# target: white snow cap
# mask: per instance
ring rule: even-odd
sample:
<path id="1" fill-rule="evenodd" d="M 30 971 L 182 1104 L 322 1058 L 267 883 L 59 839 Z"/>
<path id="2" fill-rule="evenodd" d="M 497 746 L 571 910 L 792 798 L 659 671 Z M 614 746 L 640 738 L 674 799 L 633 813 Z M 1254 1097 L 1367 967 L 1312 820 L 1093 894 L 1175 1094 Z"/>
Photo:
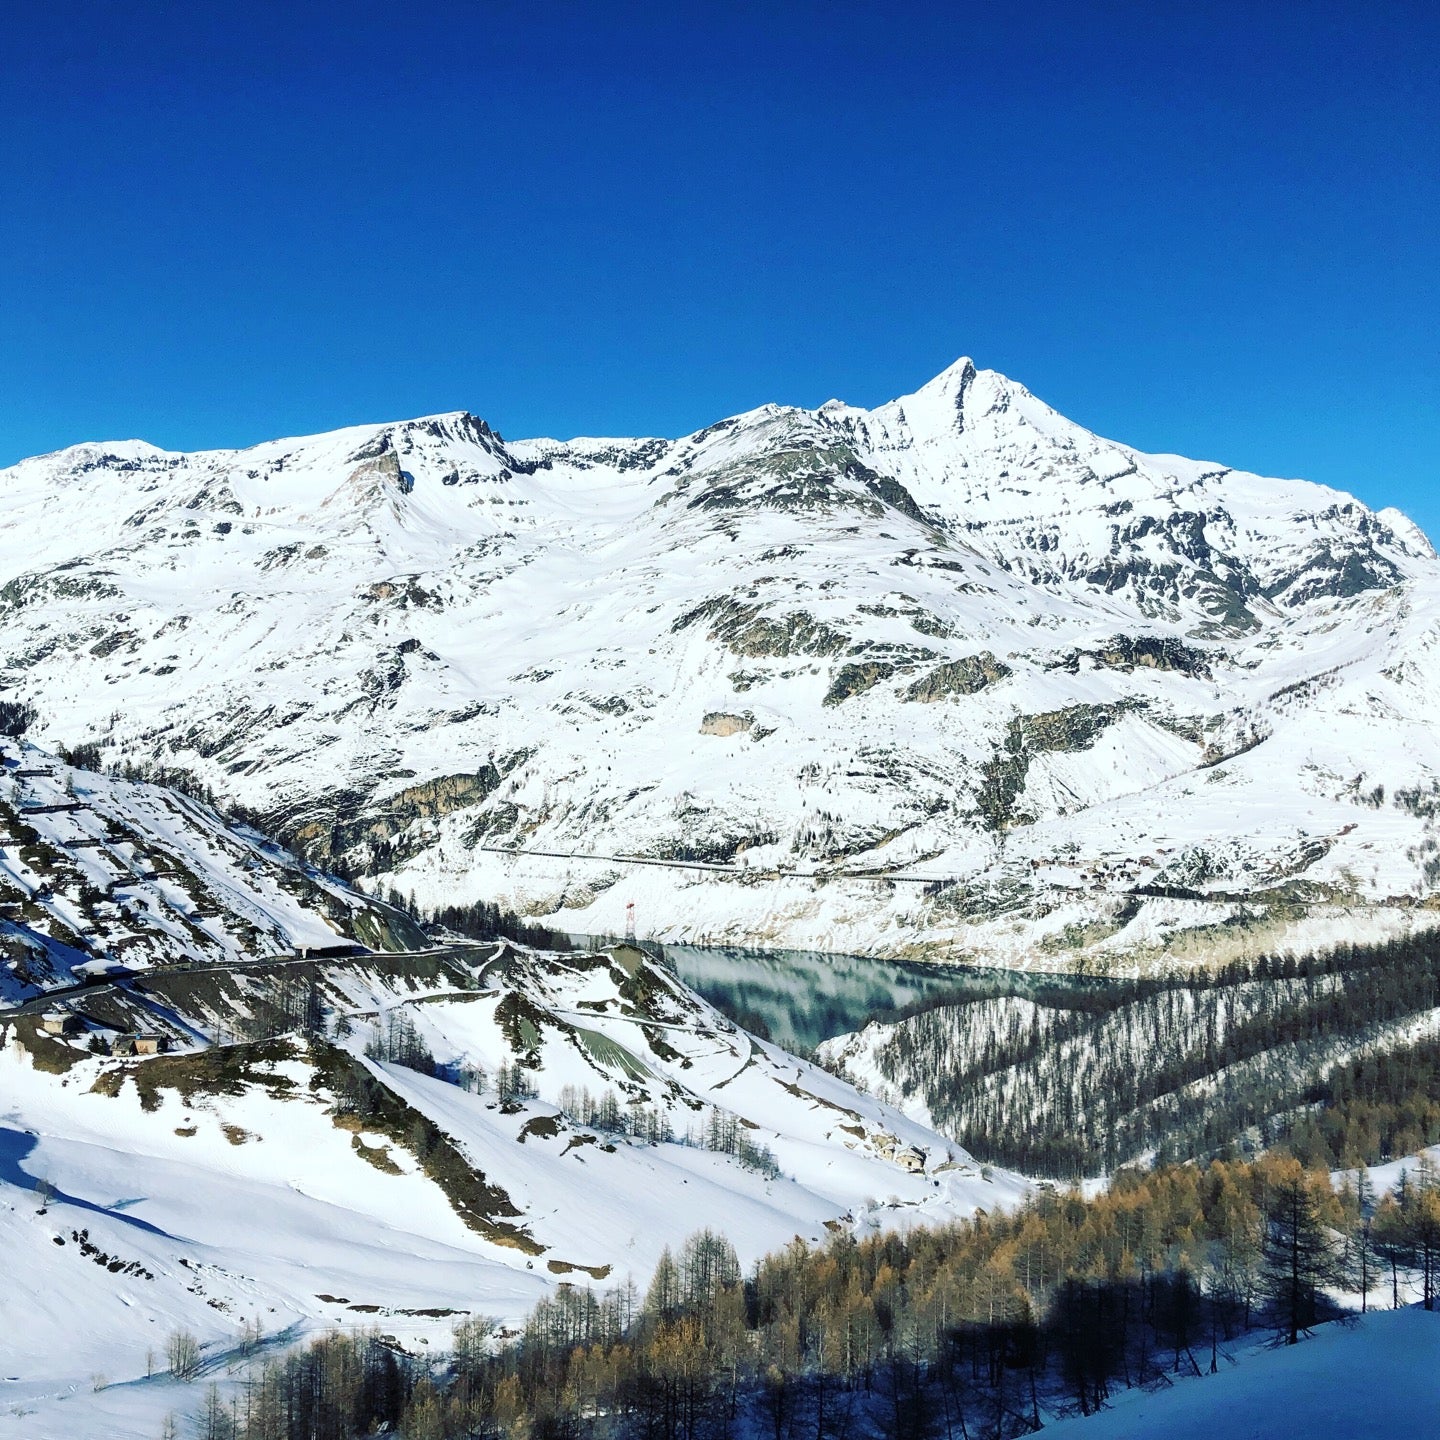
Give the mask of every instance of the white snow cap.
<path id="1" fill-rule="evenodd" d="M 1377 518 L 1392 531 L 1397 541 L 1406 552 L 1420 558 L 1435 559 L 1436 553 L 1430 540 L 1411 518 L 1395 507 L 1386 507 L 1377 512 Z"/>

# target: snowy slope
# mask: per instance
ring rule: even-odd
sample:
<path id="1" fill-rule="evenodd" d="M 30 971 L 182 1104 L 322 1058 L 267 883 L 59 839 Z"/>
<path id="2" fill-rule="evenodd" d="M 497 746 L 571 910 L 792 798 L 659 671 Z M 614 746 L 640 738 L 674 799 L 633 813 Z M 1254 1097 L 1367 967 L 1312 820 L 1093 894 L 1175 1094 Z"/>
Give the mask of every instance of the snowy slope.
<path id="1" fill-rule="evenodd" d="M 1111 1408 L 1095 1416 L 1069 1418 L 1044 1427 L 1043 1434 L 1056 1440 L 1211 1440 L 1219 1435 L 1231 1440 L 1316 1440 L 1320 1437 L 1344 1437 L 1348 1440 L 1389 1440 L 1397 1434 L 1430 1428 L 1440 1396 L 1440 1316 L 1414 1308 L 1391 1312 L 1372 1312 L 1351 1326 L 1327 1325 L 1295 1347 L 1249 1349 L 1215 1375 L 1178 1379 L 1172 1387 L 1151 1392 L 1137 1389 L 1118 1393 Z"/>
<path id="2" fill-rule="evenodd" d="M 1403 929 L 1438 882 L 1440 562 L 1413 523 L 1324 487 L 1133 450 L 1069 423 L 1016 383 L 962 360 L 916 393 L 875 409 L 763 407 L 678 440 L 507 441 L 465 412 L 269 443 L 243 451 L 170 454 L 138 441 L 86 445 L 24 462 L 0 475 L 0 687 L 7 702 L 33 706 L 35 736 L 188 773 L 320 858 L 338 855 L 427 902 L 495 898 L 582 932 L 619 932 L 629 899 L 655 936 L 1005 960 L 1063 968 L 1084 951 L 1118 962 L 1172 952 L 1258 895 L 1253 943 L 1317 944 L 1338 933 Z M 1136 884 L 1186 893 L 1126 905 Z"/>
<path id="3" fill-rule="evenodd" d="M 171 963 L 229 963 L 354 942 L 389 950 L 427 941 L 409 920 L 315 870 L 250 828 L 228 824 L 210 808 L 167 787 L 111 777 L 75 767 L 25 743 L 0 740 L 0 1005 L 14 1003 L 117 967 L 137 971 Z"/>
<path id="4" fill-rule="evenodd" d="M 819 1240 L 836 1225 L 861 1231 L 943 1220 L 1016 1201 L 1028 1188 L 1017 1176 L 980 1170 L 960 1148 L 814 1067 L 746 1035 L 638 950 L 553 956 L 504 944 L 417 955 L 362 955 L 304 962 L 319 1002 L 315 1031 L 243 1040 L 298 961 L 255 962 L 226 970 L 158 966 L 99 1002 L 90 991 L 52 1002 L 83 1018 L 85 1031 L 65 1040 L 38 1033 L 33 1015 L 0 1014 L 0 1246 L 10 1283 L 1 1289 L 0 1435 L 66 1435 L 67 1396 L 101 1373 L 123 1387 L 146 1374 L 146 1355 L 181 1325 L 197 1333 L 217 1374 L 253 1321 L 278 1344 L 325 1327 L 379 1325 L 411 1344 L 444 1344 L 457 1315 L 482 1312 L 513 1322 L 559 1283 L 646 1283 L 660 1253 L 706 1225 L 726 1232 L 746 1263 L 800 1235 Z M 173 1052 L 128 1061 L 91 1052 L 94 1041 L 161 1014 Z M 422 1068 L 379 1057 L 400 1016 L 429 1058 Z M 586 1116 L 593 1099 L 644 1125 Z M 518 1091 L 500 1089 L 517 1066 L 527 1081 Z M 88 1403 L 125 1409 L 124 1395 Z"/>

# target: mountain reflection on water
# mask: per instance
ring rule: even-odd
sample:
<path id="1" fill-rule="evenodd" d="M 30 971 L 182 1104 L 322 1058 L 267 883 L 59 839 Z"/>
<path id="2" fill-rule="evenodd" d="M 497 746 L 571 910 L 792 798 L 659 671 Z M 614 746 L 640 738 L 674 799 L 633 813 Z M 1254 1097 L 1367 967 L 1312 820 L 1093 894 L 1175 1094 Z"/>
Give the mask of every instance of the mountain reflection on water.
<path id="1" fill-rule="evenodd" d="M 933 966 L 821 952 L 782 950 L 769 951 L 665 944 L 663 956 L 685 982 L 727 1014 L 753 1030 L 758 1028 L 786 1048 L 807 1050 L 836 1035 L 862 1028 L 868 1021 L 921 1002 L 952 996 L 957 1000 L 1032 994 L 1038 987 L 1056 985 L 1053 974 L 1035 977 L 1014 971 L 978 966 Z M 1093 985 L 1107 982 L 1067 977 L 1066 984 Z"/>

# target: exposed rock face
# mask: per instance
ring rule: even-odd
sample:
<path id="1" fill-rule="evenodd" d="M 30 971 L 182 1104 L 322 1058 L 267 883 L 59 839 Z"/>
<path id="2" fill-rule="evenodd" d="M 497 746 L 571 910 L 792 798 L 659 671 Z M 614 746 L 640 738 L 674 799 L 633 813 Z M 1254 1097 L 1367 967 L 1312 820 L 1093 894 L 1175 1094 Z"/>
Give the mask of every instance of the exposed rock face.
<path id="1" fill-rule="evenodd" d="M 882 681 L 890 679 L 895 674 L 895 665 L 883 662 L 868 662 L 842 665 L 834 674 L 834 678 L 823 702 L 827 707 L 839 704 L 849 697 L 863 693 Z"/>
<path id="2" fill-rule="evenodd" d="M 750 731 L 754 725 L 754 716 L 750 714 L 736 714 L 716 711 L 707 713 L 703 718 L 700 727 L 700 734 L 727 737 Z"/>
<path id="3" fill-rule="evenodd" d="M 679 632 L 702 620 L 710 621 L 706 638 L 724 643 L 734 654 L 750 657 L 780 658 L 796 655 L 831 656 L 845 648 L 846 636 L 802 610 L 777 617 L 765 616 L 762 605 L 747 605 L 727 596 L 712 599 L 681 616 L 674 623 L 671 630 Z"/>
<path id="4" fill-rule="evenodd" d="M 1187 644 L 1173 636 L 1135 636 L 1120 634 L 1100 646 L 1074 651 L 1059 664 L 1074 674 L 1085 665 L 1129 671 L 1141 667 L 1181 673 L 1202 678 L 1211 678 L 1210 656 L 1205 650 Z"/>
<path id="5" fill-rule="evenodd" d="M 939 666 L 911 684 L 904 693 L 904 700 L 932 704 L 947 697 L 972 695 L 1012 674 L 1010 667 L 986 651 L 974 656 L 968 656 Z"/>
<path id="6" fill-rule="evenodd" d="M 1116 722 L 1131 707 L 1122 703 L 1110 705 L 1073 705 L 1057 711 L 1021 717 L 1017 723 L 1022 744 L 1026 749 L 1044 751 L 1081 751 L 1089 748 L 1106 728 Z"/>
<path id="7" fill-rule="evenodd" d="M 41 744 L 99 744 L 105 764 L 138 763 L 184 775 L 259 814 L 312 855 L 434 903 L 486 897 L 584 932 L 622 929 L 624 900 L 639 897 L 654 933 L 838 949 L 984 949 L 1004 936 L 964 917 L 1044 913 L 1087 887 L 1144 884 L 1181 850 L 1221 856 L 1210 884 L 1240 890 L 1308 855 L 1305 881 L 1369 898 L 1423 897 L 1440 884 L 1440 819 L 1362 797 L 1426 792 L 1440 774 L 1440 565 L 1413 524 L 1327 489 L 1129 449 L 1068 422 L 1012 381 L 962 362 L 913 394 L 874 409 L 762 407 L 679 439 L 506 440 L 467 412 L 202 455 L 172 455 L 136 441 L 78 448 L 23 463 L 0 475 L 0 694 L 32 712 Z M 733 868 L 729 880 L 629 867 L 615 855 Z"/>

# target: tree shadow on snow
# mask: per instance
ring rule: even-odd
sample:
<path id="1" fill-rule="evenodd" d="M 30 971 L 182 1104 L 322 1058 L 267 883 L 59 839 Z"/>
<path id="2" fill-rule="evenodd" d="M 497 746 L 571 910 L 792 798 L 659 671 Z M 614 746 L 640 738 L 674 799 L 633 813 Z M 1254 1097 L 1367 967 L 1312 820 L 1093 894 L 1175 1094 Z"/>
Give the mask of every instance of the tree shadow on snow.
<path id="1" fill-rule="evenodd" d="M 38 1146 L 38 1136 L 0 1124 L 0 1183 L 8 1183 L 20 1189 L 34 1191 L 41 1178 L 26 1171 L 21 1164 Z M 111 1218 L 124 1224 L 178 1243 L 184 1239 L 144 1220 L 125 1214 L 119 1209 L 98 1204 L 70 1194 L 51 1185 L 47 1204 L 63 1204 Z M 120 1203 L 127 1206 L 139 1203 L 134 1198 Z"/>

